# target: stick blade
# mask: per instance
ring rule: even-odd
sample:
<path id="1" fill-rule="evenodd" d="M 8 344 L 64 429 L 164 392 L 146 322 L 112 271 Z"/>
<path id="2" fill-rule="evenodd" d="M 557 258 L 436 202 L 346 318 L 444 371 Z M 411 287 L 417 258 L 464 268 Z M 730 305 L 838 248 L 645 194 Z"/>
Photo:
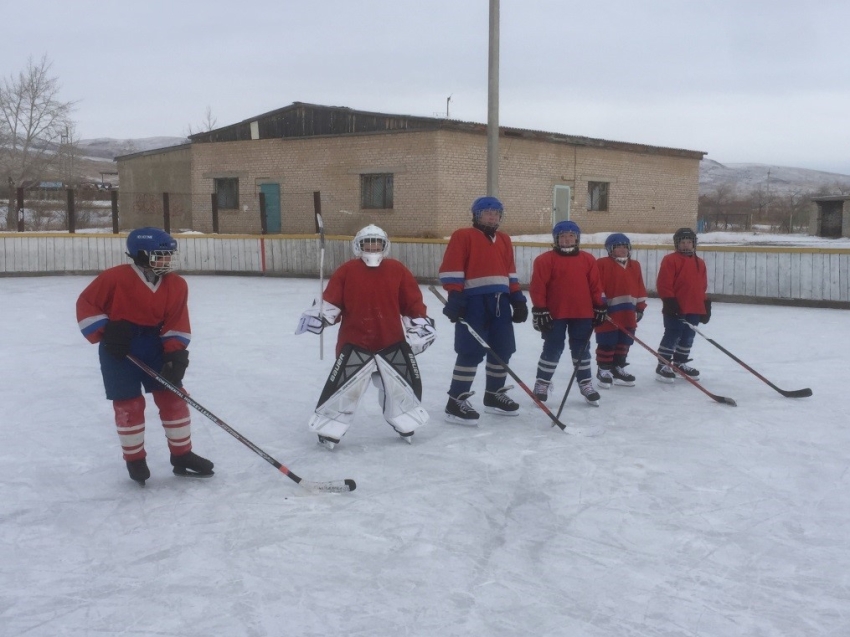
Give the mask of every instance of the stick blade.
<path id="1" fill-rule="evenodd" d="M 783 396 L 793 398 L 809 397 L 813 395 L 812 389 L 808 388 L 803 388 L 803 389 L 787 391 L 783 390 L 779 391 Z"/>
<path id="2" fill-rule="evenodd" d="M 348 493 L 356 489 L 356 483 L 352 478 L 338 481 L 319 482 L 301 481 L 299 485 L 310 491 L 326 493 Z"/>
<path id="3" fill-rule="evenodd" d="M 713 396 L 714 400 L 720 403 L 725 404 L 732 406 L 738 406 L 735 400 L 731 398 L 722 396 Z"/>

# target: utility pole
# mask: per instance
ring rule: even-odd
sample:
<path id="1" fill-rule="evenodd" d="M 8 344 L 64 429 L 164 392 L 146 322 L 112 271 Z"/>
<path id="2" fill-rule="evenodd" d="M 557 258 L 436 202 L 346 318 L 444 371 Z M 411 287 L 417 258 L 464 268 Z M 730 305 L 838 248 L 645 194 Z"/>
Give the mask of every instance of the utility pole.
<path id="1" fill-rule="evenodd" d="M 446 118 L 450 120 L 450 103 L 451 99 L 451 95 L 447 97 L 446 104 Z"/>
<path id="2" fill-rule="evenodd" d="M 499 18 L 500 4 L 499 0 L 490 0 L 489 15 L 489 49 L 488 72 L 488 101 L 487 156 L 487 195 L 497 197 L 499 192 L 499 155 L 498 151 L 499 129 Z"/>

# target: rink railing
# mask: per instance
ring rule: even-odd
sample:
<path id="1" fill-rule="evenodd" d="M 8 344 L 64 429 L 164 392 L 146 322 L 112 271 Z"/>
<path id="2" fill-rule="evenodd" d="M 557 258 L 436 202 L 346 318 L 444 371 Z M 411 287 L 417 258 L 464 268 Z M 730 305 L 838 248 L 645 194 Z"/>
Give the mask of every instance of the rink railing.
<path id="1" fill-rule="evenodd" d="M 698 251 L 708 267 L 709 293 L 735 300 L 766 300 L 812 302 L 840 307 L 850 304 L 850 249 L 788 247 L 704 246 Z M 242 274 L 305 277 L 318 277 L 318 238 L 310 235 L 222 235 L 178 234 L 180 271 L 189 274 Z M 129 261 L 125 255 L 126 235 L 94 234 L 0 233 L 0 275 L 55 274 L 92 274 Z M 392 239 L 391 256 L 401 261 L 423 282 L 435 281 L 447 241 L 436 239 Z M 633 257 L 641 263 L 648 290 L 653 294 L 659 262 L 672 249 L 668 246 L 635 246 Z M 514 242 L 519 281 L 525 286 L 529 282 L 534 258 L 550 248 L 548 244 Z M 333 236 L 326 238 L 324 269 L 325 278 L 351 256 L 350 237 Z M 605 254 L 602 245 L 582 246 L 597 257 Z"/>

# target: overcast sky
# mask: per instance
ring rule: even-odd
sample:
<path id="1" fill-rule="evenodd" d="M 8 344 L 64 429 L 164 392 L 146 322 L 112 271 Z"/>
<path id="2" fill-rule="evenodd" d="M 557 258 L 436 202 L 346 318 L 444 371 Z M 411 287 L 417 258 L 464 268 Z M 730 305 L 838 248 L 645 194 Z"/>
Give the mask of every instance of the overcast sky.
<path id="1" fill-rule="evenodd" d="M 90 1 L 0 0 L 4 26 L 0 43 L 0 73 L 7 78 L 46 53 L 62 86 L 62 99 L 78 102 L 75 114 L 79 139 L 185 136 L 190 126 L 200 129 L 208 106 L 220 127 L 299 101 L 399 114 L 445 117 L 448 100 L 452 119 L 487 122 L 488 0 L 258 0 L 189 2 L 177 0 Z M 508 126 L 703 151 L 722 163 L 751 162 L 811 168 L 850 174 L 850 56 L 846 42 L 850 1 L 691 0 L 501 0 L 500 124 Z"/>

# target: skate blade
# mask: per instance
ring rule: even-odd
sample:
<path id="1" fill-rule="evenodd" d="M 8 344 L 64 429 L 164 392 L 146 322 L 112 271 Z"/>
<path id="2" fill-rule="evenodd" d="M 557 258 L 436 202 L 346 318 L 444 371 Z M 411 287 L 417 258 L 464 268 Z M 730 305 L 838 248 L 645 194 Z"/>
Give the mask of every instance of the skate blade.
<path id="1" fill-rule="evenodd" d="M 487 413 L 503 416 L 513 417 L 519 415 L 519 410 L 509 412 L 507 411 L 501 410 L 495 407 L 484 407 L 484 411 Z"/>
<path id="2" fill-rule="evenodd" d="M 474 420 L 470 420 L 458 418 L 449 414 L 445 414 L 444 419 L 447 423 L 468 427 L 478 427 L 479 423 L 478 419 Z"/>
<path id="3" fill-rule="evenodd" d="M 635 382 L 633 381 L 629 381 L 615 380 L 614 383 L 615 385 L 620 386 L 631 387 L 635 386 Z"/>
<path id="4" fill-rule="evenodd" d="M 201 478 L 211 478 L 214 474 L 214 472 L 206 473 L 198 473 L 190 471 L 184 468 L 178 467 L 173 467 L 173 474 L 180 477 Z"/>
<path id="5" fill-rule="evenodd" d="M 600 389 L 608 390 L 612 388 L 614 383 L 611 383 L 611 384 L 599 382 L 598 384 L 597 382 L 597 388 Z"/>
<path id="6" fill-rule="evenodd" d="M 672 378 L 665 378 L 661 376 L 657 375 L 656 376 L 656 381 L 668 384 L 673 384 L 676 380 Z"/>

